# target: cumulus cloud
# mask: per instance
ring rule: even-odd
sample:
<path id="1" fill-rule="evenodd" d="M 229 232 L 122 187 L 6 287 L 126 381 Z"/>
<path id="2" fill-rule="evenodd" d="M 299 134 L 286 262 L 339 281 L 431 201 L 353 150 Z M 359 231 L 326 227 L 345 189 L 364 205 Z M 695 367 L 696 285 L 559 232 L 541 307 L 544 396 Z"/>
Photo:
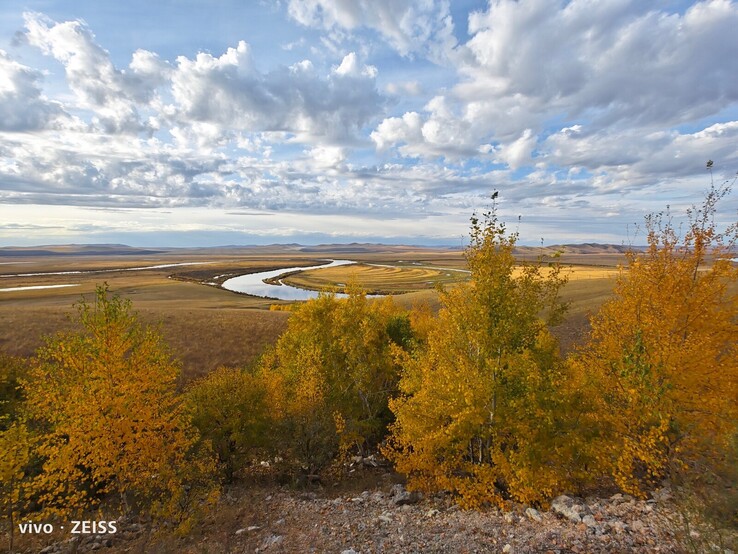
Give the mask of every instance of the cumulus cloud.
<path id="1" fill-rule="evenodd" d="M 738 41 L 730 39 L 738 22 L 738 6 L 728 0 L 709 0 L 692 5 L 683 15 L 654 10 L 651 4 L 632 0 L 610 0 L 594 3 L 581 0 L 560 2 L 498 0 L 491 3 L 487 11 L 471 14 L 468 29 L 474 35 L 466 46 L 473 53 L 474 63 L 462 69 L 470 82 L 458 92 L 465 101 L 488 102 L 488 113 L 499 119 L 499 113 L 491 106 L 497 98 L 519 97 L 529 109 L 549 112 L 553 109 L 566 112 L 571 117 L 586 117 L 599 124 L 612 124 L 623 121 L 645 124 L 673 125 L 708 115 L 738 99 L 738 83 L 733 77 L 738 71 Z M 488 92 L 480 95 L 482 85 Z"/>
<path id="2" fill-rule="evenodd" d="M 738 43 L 732 30 L 738 25 L 738 5 L 728 0 L 707 0 L 693 4 L 683 14 L 657 10 L 651 4 L 629 0 L 609 0 L 593 3 L 583 0 L 549 2 L 541 0 L 491 0 L 487 9 L 469 15 L 470 40 L 462 46 L 468 54 L 458 68 L 459 82 L 413 116 L 411 123 L 395 116 L 380 122 L 371 136 L 380 151 L 396 147 L 400 155 L 455 158 L 459 153 L 488 155 L 514 169 L 532 164 L 531 152 L 551 133 L 552 120 L 558 123 L 563 134 L 576 126 L 585 134 L 611 136 L 629 128 L 635 143 L 611 143 L 609 149 L 581 147 L 590 156 L 603 156 L 590 164 L 608 166 L 610 159 L 637 160 L 640 140 L 651 141 L 642 150 L 651 152 L 652 144 L 670 144 L 643 138 L 657 130 L 670 129 L 716 115 L 738 103 Z M 567 156 L 549 157 L 563 161 Z"/>
<path id="3" fill-rule="evenodd" d="M 36 71 L 11 59 L 5 51 L 0 50 L 0 131 L 35 131 L 55 126 L 63 118 L 68 117 L 60 103 L 51 101 L 43 96 L 39 84 L 43 75 Z"/>
<path id="4" fill-rule="evenodd" d="M 201 52 L 193 60 L 182 56 L 177 59 L 177 67 L 172 76 L 172 92 L 184 118 L 188 120 L 213 122 L 224 127 L 241 129 L 253 132 L 286 132 L 295 135 L 299 141 L 333 143 L 353 140 L 361 128 L 381 112 L 382 99 L 375 87 L 376 68 L 359 63 L 355 53 L 350 53 L 326 76 L 321 76 L 308 60 L 289 67 L 279 68 L 267 73 L 260 73 L 254 67 L 248 45 L 242 41 L 234 48 L 229 48 L 220 58 Z"/>
<path id="5" fill-rule="evenodd" d="M 704 0 L 677 12 L 662 8 L 673 4 L 615 0 L 590 1 L 494 0 L 468 17 L 468 42 L 456 44 L 448 1 L 291 0 L 287 6 L 294 21 L 326 32 L 318 39 L 311 30 L 288 52 L 280 51 L 284 65 L 256 57 L 265 45 L 234 40 L 218 51 L 184 55 L 168 60 L 134 45 L 113 59 L 82 20 L 56 22 L 38 14 L 26 14 L 25 43 L 0 54 L 0 202 L 56 204 L 103 207 L 203 207 L 299 214 L 314 217 L 360 217 L 403 220 L 456 217 L 464 231 L 469 213 L 483 205 L 491 190 L 503 190 L 503 215 L 527 214 L 539 220 L 564 221 L 572 211 L 598 221 L 597 214 L 663 207 L 663 196 L 677 181 L 683 198 L 704 186 L 704 161 L 712 158 L 724 166 L 738 167 L 738 122 L 733 121 L 738 96 L 738 39 L 733 29 L 738 22 L 738 4 L 727 0 Z M 45 96 L 48 75 L 12 57 L 30 44 L 60 64 L 72 95 Z M 401 56 L 367 46 L 366 37 L 378 32 Z M 301 50 L 314 53 L 323 38 L 335 49 L 303 60 Z M 57 81 L 50 90 L 64 89 Z"/>
<path id="6" fill-rule="evenodd" d="M 473 123 L 457 115 L 445 96 L 436 96 L 424 107 L 425 115 L 414 112 L 405 113 L 401 118 L 395 117 L 384 119 L 370 135 L 379 150 L 384 150 L 396 145 L 400 154 L 407 157 L 423 157 L 427 158 L 442 157 L 452 160 L 456 160 L 463 156 L 473 156 L 477 154 L 479 136 Z"/>
<path id="7" fill-rule="evenodd" d="M 449 0 L 416 2 L 409 0 L 289 0 L 288 12 L 293 19 L 306 26 L 321 28 L 328 30 L 337 28 L 350 31 L 362 27 L 373 29 L 386 39 L 393 48 L 403 55 L 421 53 L 438 60 L 442 59 L 457 45 L 453 33 L 453 20 L 449 10 Z"/>
<path id="8" fill-rule="evenodd" d="M 106 132 L 130 132 L 151 131 L 150 125 L 140 119 L 137 104 L 147 104 L 152 100 L 156 88 L 165 82 L 169 68 L 156 54 L 141 50 L 136 51 L 127 70 L 118 70 L 113 64 L 108 53 L 96 42 L 93 34 L 83 22 L 77 20 L 57 23 L 39 13 L 25 13 L 24 17 L 26 26 L 26 38 L 30 44 L 39 48 L 44 53 L 53 57 L 64 65 L 68 84 L 77 96 L 81 107 L 95 112 L 99 123 Z"/>

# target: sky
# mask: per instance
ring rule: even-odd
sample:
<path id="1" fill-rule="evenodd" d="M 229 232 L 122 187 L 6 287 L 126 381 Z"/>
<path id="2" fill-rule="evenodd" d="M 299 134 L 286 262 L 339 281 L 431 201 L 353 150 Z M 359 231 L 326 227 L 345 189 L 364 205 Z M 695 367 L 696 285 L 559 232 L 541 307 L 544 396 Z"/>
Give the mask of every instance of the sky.
<path id="1" fill-rule="evenodd" d="M 728 0 L 693 2 L 662 0 L 157 0 L 99 1 L 17 0 L 0 3 L 0 246 L 76 243 L 119 243 L 137 246 L 206 246 L 238 244 L 371 242 L 458 246 L 464 244 L 471 214 L 488 209 L 492 192 L 499 191 L 498 214 L 525 244 L 596 243 L 644 243 L 639 225 L 645 214 L 668 209 L 677 216 L 702 199 L 710 183 L 733 179 L 738 166 L 738 3 Z M 719 225 L 736 220 L 738 190 L 720 206 Z"/>

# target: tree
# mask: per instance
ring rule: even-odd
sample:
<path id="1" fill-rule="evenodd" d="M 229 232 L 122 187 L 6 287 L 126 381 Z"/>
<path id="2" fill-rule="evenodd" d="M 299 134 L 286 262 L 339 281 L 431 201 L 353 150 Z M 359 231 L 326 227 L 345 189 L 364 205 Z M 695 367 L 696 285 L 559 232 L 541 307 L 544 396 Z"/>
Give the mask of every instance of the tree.
<path id="1" fill-rule="evenodd" d="M 13 544 L 15 524 L 23 510 L 26 508 L 28 487 L 29 486 L 27 473 L 31 462 L 34 443 L 34 439 L 24 422 L 16 420 L 9 427 L 0 430 L 0 517 L 7 518 L 9 526 L 9 552 L 13 552 Z"/>
<path id="2" fill-rule="evenodd" d="M 411 341 L 402 315 L 390 298 L 372 301 L 356 287 L 350 286 L 348 298 L 340 299 L 327 293 L 305 303 L 292 313 L 286 330 L 275 346 L 262 360 L 261 369 L 270 381 L 282 388 L 281 410 L 285 440 L 291 447 L 295 458 L 311 472 L 325 464 L 340 450 L 347 451 L 353 448 L 363 450 L 377 444 L 383 437 L 391 417 L 388 407 L 388 399 L 396 389 L 399 368 L 394 354 Z"/>
<path id="3" fill-rule="evenodd" d="M 270 445 L 270 433 L 274 404 L 270 393 L 272 389 L 260 373 L 253 373 L 242 369 L 221 367 L 190 386 L 186 393 L 186 404 L 193 423 L 200 432 L 201 438 L 209 442 L 218 459 L 219 464 L 226 482 L 232 482 L 235 472 L 245 467 L 256 450 Z"/>
<path id="4" fill-rule="evenodd" d="M 556 343 L 547 330 L 547 324 L 559 320 L 565 308 L 558 302 L 558 291 L 565 281 L 558 268 L 527 264 L 518 269 L 513 253 L 518 234 L 509 234 L 497 219 L 493 209 L 482 218 L 472 217 L 471 241 L 466 251 L 467 262 L 471 272 L 471 281 L 441 294 L 442 309 L 427 335 L 425 348 L 416 355 L 406 355 L 399 387 L 402 394 L 389 403 L 396 417 L 386 454 L 394 461 L 398 470 L 408 476 L 410 486 L 428 491 L 451 490 L 460 494 L 462 505 L 474 506 L 487 502 L 502 504 L 508 497 L 527 502 L 539 501 L 561 486 L 565 472 L 556 465 L 553 442 L 558 425 L 557 389 L 562 378 Z"/>
<path id="5" fill-rule="evenodd" d="M 648 247 L 645 252 L 631 251 L 619 275 L 613 299 L 604 305 L 592 320 L 591 338 L 574 361 L 583 387 L 587 387 L 594 403 L 590 411 L 590 426 L 598 428 L 600 437 L 591 445 L 601 467 L 612 474 L 618 485 L 627 492 L 642 495 L 651 482 L 668 474 L 680 473 L 699 464 L 703 468 L 720 459 L 735 435 L 738 413 L 738 267 L 730 261 L 738 235 L 738 223 L 720 232 L 715 222 L 717 203 L 729 193 L 730 186 L 711 187 L 701 207 L 689 210 L 686 232 L 682 236 L 668 213 L 649 216 L 646 220 Z"/>
<path id="6" fill-rule="evenodd" d="M 198 436 L 183 412 L 176 390 L 179 367 L 171 358 L 159 334 L 140 325 L 130 310 L 130 302 L 108 292 L 108 285 L 97 288 L 92 306 L 84 300 L 77 305 L 81 330 L 54 336 L 38 351 L 34 366 L 24 384 L 29 415 L 42 432 L 38 452 L 43 459 L 43 471 L 33 483 L 45 512 L 64 516 L 75 514 L 96 504 L 106 495 L 117 494 L 125 511 L 136 507 L 149 511 L 155 516 L 172 517 L 185 524 L 192 514 L 192 507 L 214 492 L 208 478 L 212 465 L 208 455 L 195 450 Z"/>

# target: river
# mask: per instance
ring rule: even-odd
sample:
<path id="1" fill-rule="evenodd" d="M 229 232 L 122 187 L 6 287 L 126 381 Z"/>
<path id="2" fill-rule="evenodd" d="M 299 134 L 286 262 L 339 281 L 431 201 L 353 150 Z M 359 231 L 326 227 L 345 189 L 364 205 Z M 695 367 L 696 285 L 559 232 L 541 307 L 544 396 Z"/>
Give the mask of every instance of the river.
<path id="1" fill-rule="evenodd" d="M 292 301 L 299 300 L 307 300 L 318 297 L 319 292 L 297 288 L 283 283 L 277 284 L 264 283 L 264 279 L 273 279 L 283 274 L 322 268 L 326 268 L 357 263 L 349 260 L 335 260 L 330 263 L 313 266 L 283 268 L 275 270 L 253 273 L 232 278 L 223 282 L 221 286 L 228 290 L 261 297 Z M 337 297 L 346 297 L 338 293 Z"/>

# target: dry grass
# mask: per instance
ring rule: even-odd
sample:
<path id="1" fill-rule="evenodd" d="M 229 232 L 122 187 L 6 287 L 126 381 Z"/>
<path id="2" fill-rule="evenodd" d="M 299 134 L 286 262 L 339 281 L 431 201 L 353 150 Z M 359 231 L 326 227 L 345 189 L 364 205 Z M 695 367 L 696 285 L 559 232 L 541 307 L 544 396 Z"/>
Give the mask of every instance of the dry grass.
<path id="1" fill-rule="evenodd" d="M 200 283 L 211 281 L 220 282 L 231 276 L 274 268 L 312 265 L 332 257 L 329 253 L 270 253 L 261 249 L 256 253 L 208 250 L 140 257 L 125 256 L 6 259 L 0 267 L 0 288 L 56 284 L 78 284 L 70 288 L 0 292 L 0 350 L 13 355 L 31 356 L 43 342 L 43 336 L 75 328 L 73 304 L 83 296 L 91 300 L 96 285 L 108 281 L 111 290 L 131 300 L 143 323 L 160 326 L 163 336 L 182 363 L 185 378 L 190 379 L 204 374 L 221 365 L 244 366 L 253 363 L 268 345 L 273 343 L 285 327 L 289 313 L 268 311 L 269 306 L 281 302 L 237 294 Z M 316 289 L 349 281 L 353 275 L 364 288 L 394 293 L 395 300 L 404 307 L 427 303 L 436 311 L 439 307 L 438 293 L 432 289 L 437 281 L 448 287 L 468 277 L 466 273 L 436 268 L 464 269 L 465 263 L 461 252 L 390 248 L 385 252 L 374 251 L 342 256 L 371 264 L 386 264 L 393 267 L 379 267 L 362 264 L 311 271 L 289 277 L 288 282 Z M 593 256 L 594 264 L 567 269 L 571 280 L 563 290 L 563 298 L 571 303 L 570 317 L 556 331 L 566 351 L 588 331 L 587 314 L 594 311 L 611 293 L 614 280 L 616 257 Z M 49 275 L 26 277 L 1 275 L 90 269 L 107 271 L 91 274 Z M 182 262 L 209 262 L 205 264 L 136 271 L 115 271 L 120 269 Z"/>
<path id="2" fill-rule="evenodd" d="M 341 291 L 348 283 L 355 283 L 371 294 L 401 294 L 434 288 L 437 284 L 448 285 L 468 278 L 468 274 L 458 271 L 446 271 L 428 267 L 394 266 L 385 266 L 361 264 L 356 264 L 306 271 L 289 276 L 282 282 L 297 287 L 318 290 L 328 288 L 337 288 Z"/>

